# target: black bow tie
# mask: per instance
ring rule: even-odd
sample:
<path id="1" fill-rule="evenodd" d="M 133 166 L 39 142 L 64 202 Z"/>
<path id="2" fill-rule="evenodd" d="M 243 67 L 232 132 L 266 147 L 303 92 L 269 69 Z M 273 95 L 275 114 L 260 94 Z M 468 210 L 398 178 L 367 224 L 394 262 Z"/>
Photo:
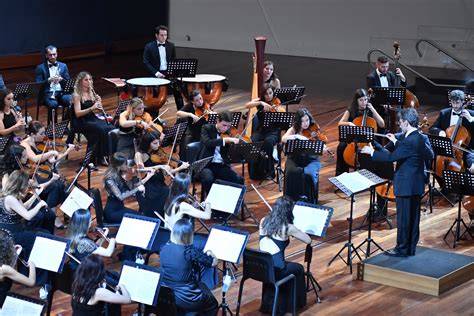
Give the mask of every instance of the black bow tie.
<path id="1" fill-rule="evenodd" d="M 158 46 L 158 47 L 162 47 L 160 46 L 165 47 L 165 44 L 163 44 L 159 43 Z"/>
<path id="2" fill-rule="evenodd" d="M 51 68 L 52 67 L 56 67 L 57 65 L 57 63 L 49 63 L 49 67 Z"/>
<path id="3" fill-rule="evenodd" d="M 457 116 L 461 116 L 462 112 L 457 113 L 453 111 L 452 114 L 452 115 Z"/>
<path id="4" fill-rule="evenodd" d="M 382 73 L 381 72 L 380 77 L 387 77 L 387 74 Z"/>

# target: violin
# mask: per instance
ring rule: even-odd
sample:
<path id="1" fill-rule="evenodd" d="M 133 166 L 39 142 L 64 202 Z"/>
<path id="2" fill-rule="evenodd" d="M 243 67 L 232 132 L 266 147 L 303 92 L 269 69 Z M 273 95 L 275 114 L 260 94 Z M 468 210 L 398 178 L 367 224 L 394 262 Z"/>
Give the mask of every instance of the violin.
<path id="1" fill-rule="evenodd" d="M 271 107 L 269 111 L 270 112 L 286 112 L 286 111 L 285 107 L 280 104 L 282 104 L 280 100 L 280 99 L 275 97 L 275 98 L 272 99 L 270 103 Z"/>
<path id="2" fill-rule="evenodd" d="M 241 142 L 246 143 L 252 143 L 252 142 L 251 138 L 238 132 L 237 128 L 233 127 L 230 127 L 228 131 L 224 133 L 221 133 L 221 138 L 230 137 L 234 138 L 238 138 Z"/>
<path id="3" fill-rule="evenodd" d="M 368 102 L 364 111 L 363 116 L 356 117 L 352 122 L 357 126 L 365 126 L 372 127 L 376 133 L 377 130 L 377 121 L 373 118 L 368 116 L 369 109 L 367 105 L 370 103 L 370 100 L 373 96 L 373 91 L 370 87 L 368 90 L 369 98 Z M 357 143 L 358 147 L 357 149 L 355 143 L 349 143 L 345 149 L 343 155 L 344 160 L 347 165 L 355 169 L 355 155 L 357 154 L 358 150 L 369 144 L 365 143 Z"/>
<path id="4" fill-rule="evenodd" d="M 167 154 L 162 148 L 160 148 L 156 151 L 152 152 L 150 156 L 150 160 L 155 164 L 160 165 L 164 165 L 168 164 L 168 161 L 172 161 L 179 165 L 183 163 L 183 161 L 179 159 L 177 154 L 175 152 L 171 155 Z"/>
<path id="5" fill-rule="evenodd" d="M 436 157 L 435 168 L 435 173 L 438 177 L 442 177 L 443 173 L 443 170 L 448 170 L 461 172 L 465 169 L 464 165 L 463 156 L 463 148 L 467 147 L 471 140 L 471 136 L 469 131 L 466 127 L 462 126 L 463 117 L 460 117 L 455 125 L 448 127 L 446 131 L 446 136 L 450 138 L 452 142 L 454 149 L 454 154 L 455 154 L 453 158 L 440 156 Z M 468 96 L 466 100 L 468 104 L 471 102 L 471 96 Z M 464 110 L 464 104 L 463 106 L 460 111 Z"/>
<path id="6" fill-rule="evenodd" d="M 135 128 L 137 128 L 143 130 L 143 126 L 140 122 L 144 122 L 148 124 L 149 126 L 146 130 L 147 132 L 151 132 L 153 131 L 161 133 L 163 132 L 163 128 L 161 125 L 154 123 L 149 113 L 145 112 L 144 112 L 142 116 L 137 116 L 133 119 L 139 122 Z"/>
<path id="7" fill-rule="evenodd" d="M 312 123 L 307 129 L 303 130 L 302 135 L 311 140 L 314 141 L 320 140 L 324 143 L 327 143 L 328 139 L 326 135 L 320 132 L 320 128 L 319 124 L 315 123 Z"/>
<path id="8" fill-rule="evenodd" d="M 199 117 L 199 119 L 204 118 L 206 122 L 209 118 L 209 114 L 213 113 L 212 112 L 211 106 L 207 103 L 204 103 L 202 107 L 199 107 L 195 108 L 195 115 Z M 193 124 L 195 123 L 194 121 Z"/>

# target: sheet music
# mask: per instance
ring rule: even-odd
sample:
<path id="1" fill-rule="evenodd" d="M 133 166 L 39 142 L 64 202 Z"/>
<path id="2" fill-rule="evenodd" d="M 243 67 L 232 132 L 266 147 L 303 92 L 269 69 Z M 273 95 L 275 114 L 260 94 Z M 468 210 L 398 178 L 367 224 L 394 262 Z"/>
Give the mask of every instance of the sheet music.
<path id="1" fill-rule="evenodd" d="M 209 202 L 212 209 L 221 211 L 232 214 L 234 213 L 236 205 L 237 205 L 242 189 L 238 187 L 229 186 L 215 183 L 213 183 L 210 191 L 206 199 L 206 203 Z"/>
<path id="2" fill-rule="evenodd" d="M 61 210 L 71 218 L 73 214 L 77 209 L 88 209 L 94 200 L 86 193 L 79 188 L 75 187 L 67 197 L 60 207 Z"/>
<path id="3" fill-rule="evenodd" d="M 149 305 L 153 305 L 153 302 L 160 278 L 160 273 L 134 267 L 128 265 L 124 265 L 120 277 L 119 284 L 124 284 L 130 294 L 133 301 L 143 303 Z"/>
<path id="4" fill-rule="evenodd" d="M 39 268 L 54 272 L 58 272 L 64 257 L 64 254 L 67 249 L 67 244 L 66 242 L 39 236 L 36 236 L 33 248 L 30 254 L 29 260 L 34 262 L 37 268 Z"/>
<path id="5" fill-rule="evenodd" d="M 312 235 L 319 236 L 321 237 L 324 232 L 325 227 L 327 222 L 330 211 L 325 209 L 319 209 L 311 207 L 300 205 L 295 205 L 293 209 L 294 220 L 293 225 L 302 231 Z"/>
<path id="6" fill-rule="evenodd" d="M 123 218 L 116 237 L 116 242 L 127 245 L 134 246 L 144 249 L 146 249 L 152 237 L 157 224 L 156 222 L 148 221 L 140 219 L 124 216 Z"/>
<path id="7" fill-rule="evenodd" d="M 40 316 L 43 309 L 43 305 L 38 304 L 19 299 L 11 296 L 7 296 L 4 303 L 2 308 L 0 311 L 0 316 Z"/>
<path id="8" fill-rule="evenodd" d="M 246 235 L 244 235 L 232 232 L 214 228 L 212 228 L 207 240 L 206 244 L 204 248 L 204 252 L 211 250 L 218 259 L 229 262 L 236 263 L 238 262 L 243 247 L 245 247 L 246 241 Z"/>
<path id="9" fill-rule="evenodd" d="M 356 193 L 365 190 L 375 184 L 374 182 L 363 176 L 357 172 L 348 173 L 346 172 L 336 177 L 335 178 L 348 189 L 353 193 Z"/>

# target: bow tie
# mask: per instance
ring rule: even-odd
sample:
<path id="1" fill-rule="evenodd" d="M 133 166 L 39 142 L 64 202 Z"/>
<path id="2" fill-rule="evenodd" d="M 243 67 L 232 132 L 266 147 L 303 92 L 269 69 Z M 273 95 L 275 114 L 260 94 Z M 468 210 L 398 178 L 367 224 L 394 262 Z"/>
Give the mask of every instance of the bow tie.
<path id="1" fill-rule="evenodd" d="M 381 73 L 380 76 L 381 77 L 387 77 L 387 74 L 385 74 Z"/>
<path id="2" fill-rule="evenodd" d="M 50 67 L 55 67 L 59 64 L 55 63 L 49 63 L 49 67 L 52 68 Z"/>
<path id="3" fill-rule="evenodd" d="M 159 43 L 158 46 L 159 47 L 165 47 L 165 44 L 163 44 Z"/>
<path id="4" fill-rule="evenodd" d="M 452 114 L 452 115 L 457 116 L 461 116 L 462 112 L 457 113 L 453 111 Z"/>

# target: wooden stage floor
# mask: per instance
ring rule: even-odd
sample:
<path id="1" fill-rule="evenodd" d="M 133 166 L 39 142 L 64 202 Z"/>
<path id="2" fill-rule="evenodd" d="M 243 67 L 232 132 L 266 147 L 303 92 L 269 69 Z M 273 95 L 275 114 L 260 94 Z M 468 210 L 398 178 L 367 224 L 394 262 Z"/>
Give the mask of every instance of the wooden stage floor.
<path id="1" fill-rule="evenodd" d="M 445 314 L 474 315 L 473 294 L 474 284 L 472 280 L 437 297 L 356 280 L 356 265 L 352 276 L 347 266 L 338 258 L 330 267 L 328 263 L 347 240 L 348 223 L 347 219 L 351 201 L 340 193 L 334 193 L 335 187 L 327 180 L 335 173 L 335 158 L 323 156 L 320 178 L 320 204 L 334 208 L 334 214 L 326 238 L 313 238 L 313 260 L 311 271 L 323 289 L 320 293 L 322 304 L 317 304 L 313 292 L 308 293 L 308 306 L 302 311 L 301 315 L 328 314 L 353 314 L 368 315 L 384 313 L 388 315 L 401 314 Z M 274 61 L 283 86 L 304 85 L 308 94 L 301 105 L 291 105 L 291 112 L 304 105 L 309 109 L 329 139 L 328 147 L 335 153 L 337 145 L 337 122 L 350 101 L 354 90 L 365 85 L 365 76 L 370 68 L 366 63 L 279 56 L 267 56 Z M 197 57 L 199 61 L 199 73 L 210 73 L 223 75 L 228 78 L 230 86 L 216 106 L 216 110 L 244 111 L 244 104 L 250 99 L 251 57 L 248 53 L 187 49 L 178 48 L 178 57 Z M 141 61 L 141 51 L 126 54 L 73 61 L 68 63 L 71 74 L 75 74 L 82 70 L 89 70 L 95 77 L 96 91 L 101 95 L 110 114 L 116 106 L 116 91 L 98 78 L 103 77 L 114 77 L 131 78 L 145 75 Z M 474 240 L 463 241 L 454 250 L 443 241 L 443 236 L 456 217 L 457 209 L 441 202 L 435 206 L 432 214 L 422 213 L 420 226 L 421 232 L 420 245 L 474 256 Z M 248 191 L 244 201 L 259 220 L 269 211 L 250 186 L 252 182 L 270 203 L 283 194 L 278 191 L 278 185 L 271 181 L 251 181 L 245 173 Z M 240 311 L 246 315 L 259 315 L 260 293 L 260 283 L 247 281 Z M 389 229 L 386 224 L 375 224 L 372 236 L 384 249 L 393 248 L 396 238 L 396 229 Z M 2 71 L 8 87 L 15 83 L 33 81 L 34 68 L 29 68 Z M 70 154 L 69 160 L 62 165 L 61 173 L 72 180 L 85 152 L 84 150 Z M 53 314 L 70 315 L 70 296 L 57 292 L 53 302 Z M 368 194 L 357 195 L 354 216 L 355 220 L 354 227 L 359 227 L 368 208 Z M 305 246 L 300 242 L 292 240 L 286 252 L 287 260 L 303 263 Z M 234 221 L 233 225 L 249 231 L 251 235 L 249 247 L 257 248 L 258 235 L 257 227 L 248 219 L 244 222 Z M 174 124 L 176 108 L 171 95 L 164 108 L 170 109 L 163 116 L 169 125 Z M 232 284 L 227 296 L 230 307 L 235 312 L 240 277 L 238 283 Z M 425 113 L 432 124 L 439 108 L 422 104 L 419 112 Z M 367 237 L 367 229 L 355 229 L 352 242 L 357 245 Z M 102 188 L 102 178 L 105 168 L 92 173 L 92 186 Z M 13 290 L 26 295 L 37 297 L 39 288 L 30 289 L 16 285 Z M 116 254 L 121 250 L 116 250 L 112 258 L 106 260 L 108 266 L 115 270 L 121 269 Z M 130 315 L 136 308 L 136 303 L 123 307 L 123 315 Z M 395 206 L 392 201 L 389 206 L 390 217 L 395 221 Z M 158 255 L 151 258 L 151 265 L 159 265 Z M 46 110 L 41 108 L 40 119 L 46 121 Z M 86 174 L 80 177 L 80 184 L 87 185 Z M 219 288 L 213 292 L 220 302 L 221 293 Z M 132 200 L 127 204 L 135 208 L 137 203 Z M 467 220 L 467 213 L 464 209 L 461 214 Z M 30 104 L 30 110 L 34 117 L 35 112 Z M 241 276 L 241 266 L 236 275 Z M 234 166 L 240 171 L 242 167 Z"/>

